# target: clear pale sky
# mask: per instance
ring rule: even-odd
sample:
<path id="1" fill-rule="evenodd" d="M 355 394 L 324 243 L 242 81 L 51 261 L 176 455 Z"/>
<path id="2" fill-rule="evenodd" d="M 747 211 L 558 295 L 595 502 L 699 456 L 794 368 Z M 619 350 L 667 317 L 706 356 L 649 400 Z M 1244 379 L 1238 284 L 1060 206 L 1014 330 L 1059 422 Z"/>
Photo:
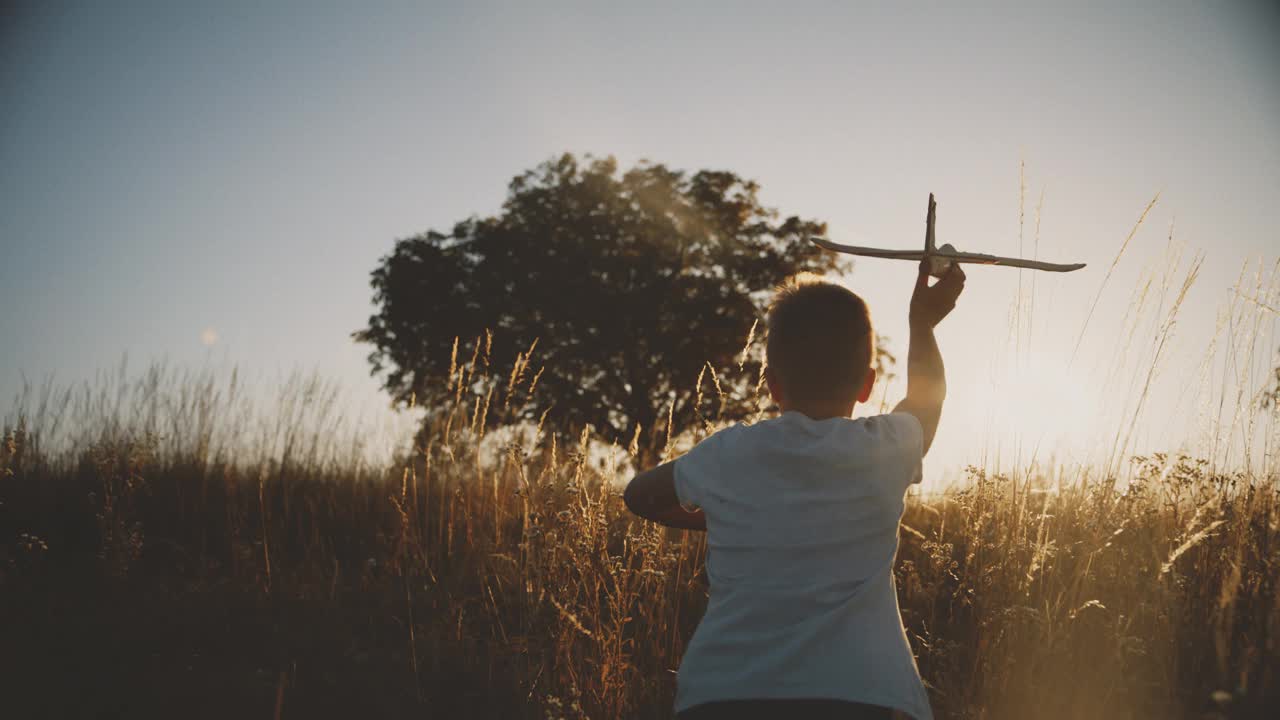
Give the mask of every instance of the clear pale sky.
<path id="1" fill-rule="evenodd" d="M 508 4 L 196 3 L 20 4 L 0 13 L 0 393 L 11 398 L 23 378 L 75 381 L 116 365 L 127 351 L 134 367 L 162 357 L 183 367 L 226 362 L 266 374 L 315 369 L 344 383 L 358 403 L 383 403 L 361 347 L 348 340 L 372 312 L 368 274 L 397 238 L 498 210 L 510 177 L 563 151 L 616 156 L 625 166 L 643 157 L 683 169 L 728 169 L 761 182 L 763 201 L 783 212 L 826 220 L 835 240 L 907 247 L 920 245 L 927 193 L 939 197 L 939 240 L 967 250 L 1014 254 L 1019 250 L 1019 163 L 1026 161 L 1024 253 L 1032 253 L 1035 207 L 1044 191 L 1039 253 L 1043 259 L 1088 262 L 1088 269 L 1068 276 L 1037 275 L 1034 318 L 1011 350 L 1011 309 L 1021 281 L 1027 299 L 1032 274 L 974 267 L 961 306 L 939 332 L 953 390 L 933 466 L 939 469 L 1007 452 L 1013 437 L 992 430 L 1003 418 L 1023 427 L 1023 443 L 1064 430 L 1083 445 L 1096 410 L 1118 407 L 1116 390 L 1101 391 L 1135 283 L 1166 256 L 1170 223 L 1186 254 L 1207 253 L 1200 277 L 1182 310 L 1153 416 L 1134 443 L 1171 447 L 1193 432 L 1190 381 L 1243 262 L 1280 255 L 1273 211 L 1280 196 L 1280 14 L 1271 3 L 1016 3 L 979 9 L 915 4 L 788 3 Z M 866 297 L 893 350 L 905 356 L 905 305 L 914 271 L 910 264 L 867 259 L 844 281 Z M 1163 194 L 1107 286 L 1076 363 L 1065 369 L 1085 313 L 1125 235 L 1157 190 Z"/>

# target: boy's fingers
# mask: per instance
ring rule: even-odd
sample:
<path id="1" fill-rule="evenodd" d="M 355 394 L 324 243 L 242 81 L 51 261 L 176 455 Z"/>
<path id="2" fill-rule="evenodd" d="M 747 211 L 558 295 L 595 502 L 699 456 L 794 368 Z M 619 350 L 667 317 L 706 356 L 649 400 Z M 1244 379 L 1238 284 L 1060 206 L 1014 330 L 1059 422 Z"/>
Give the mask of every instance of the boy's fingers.
<path id="1" fill-rule="evenodd" d="M 938 284 L 949 299 L 953 303 L 963 289 L 966 276 L 958 263 L 953 263 L 947 272 L 939 282 Z"/>
<path id="2" fill-rule="evenodd" d="M 928 289 L 928 281 L 930 274 L 929 259 L 925 258 L 920 263 L 918 267 L 918 273 L 916 283 L 916 290 Z"/>

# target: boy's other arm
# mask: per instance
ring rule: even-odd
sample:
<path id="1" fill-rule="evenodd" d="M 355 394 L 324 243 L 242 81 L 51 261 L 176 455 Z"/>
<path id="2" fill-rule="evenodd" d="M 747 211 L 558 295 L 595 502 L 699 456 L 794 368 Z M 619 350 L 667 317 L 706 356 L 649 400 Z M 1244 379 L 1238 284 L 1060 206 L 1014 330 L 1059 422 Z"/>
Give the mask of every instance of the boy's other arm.
<path id="1" fill-rule="evenodd" d="M 701 510 L 694 512 L 688 511 L 681 505 L 675 490 L 674 475 L 674 462 L 667 462 L 647 471 L 639 473 L 626 487 L 623 497 L 627 508 L 638 516 L 669 527 L 692 530 L 706 530 L 705 515 Z"/>
<path id="2" fill-rule="evenodd" d="M 934 332 L 936 325 L 949 314 L 964 286 L 965 276 L 958 263 L 953 264 L 947 273 L 931 288 L 928 284 L 928 259 L 921 263 L 909 310 L 910 336 L 907 363 L 907 396 L 893 411 L 910 413 L 918 419 L 923 429 L 923 451 L 927 454 L 936 433 L 946 392 L 945 370 Z"/>

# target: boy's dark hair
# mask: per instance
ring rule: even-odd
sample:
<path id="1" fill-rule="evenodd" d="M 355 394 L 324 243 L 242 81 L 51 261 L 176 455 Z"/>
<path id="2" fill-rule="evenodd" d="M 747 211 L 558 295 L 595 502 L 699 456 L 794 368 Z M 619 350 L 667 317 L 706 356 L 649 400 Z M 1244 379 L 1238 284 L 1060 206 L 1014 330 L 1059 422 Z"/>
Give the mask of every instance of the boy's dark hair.
<path id="1" fill-rule="evenodd" d="M 852 291 L 810 275 L 799 275 L 788 279 L 777 288 L 767 315 L 768 332 L 766 346 L 767 363 L 793 403 L 819 403 L 854 399 L 861 388 L 875 352 L 875 335 L 866 303 Z"/>

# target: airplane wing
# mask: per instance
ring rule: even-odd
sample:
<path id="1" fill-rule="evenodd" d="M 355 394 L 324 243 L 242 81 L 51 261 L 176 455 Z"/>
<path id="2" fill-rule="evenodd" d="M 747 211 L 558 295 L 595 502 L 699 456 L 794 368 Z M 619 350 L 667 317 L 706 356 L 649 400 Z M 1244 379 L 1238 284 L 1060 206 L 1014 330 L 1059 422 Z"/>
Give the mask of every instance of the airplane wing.
<path id="1" fill-rule="evenodd" d="M 966 253 L 939 249 L 933 256 L 955 262 L 971 264 L 997 265 L 1055 272 L 1070 272 L 1086 267 L 1085 263 L 1067 264 L 1060 264 L 1017 258 L 1010 258 L 977 253 Z M 926 254 L 919 250 L 893 250 L 849 245 L 833 242 L 825 238 L 811 236 L 810 240 L 819 246 L 832 251 L 861 256 L 920 261 Z"/>
<path id="2" fill-rule="evenodd" d="M 975 264 L 996 265 L 1057 272 L 1069 272 L 1084 268 L 1086 263 L 1061 264 L 1018 258 L 1003 257 L 976 253 L 946 252 L 939 252 L 934 255 L 956 262 Z"/>
<path id="3" fill-rule="evenodd" d="M 812 236 L 808 238 L 814 243 L 825 249 L 846 254 L 893 259 L 920 260 L 924 257 L 924 252 L 919 250 L 893 250 L 854 246 L 833 242 L 825 238 Z"/>

